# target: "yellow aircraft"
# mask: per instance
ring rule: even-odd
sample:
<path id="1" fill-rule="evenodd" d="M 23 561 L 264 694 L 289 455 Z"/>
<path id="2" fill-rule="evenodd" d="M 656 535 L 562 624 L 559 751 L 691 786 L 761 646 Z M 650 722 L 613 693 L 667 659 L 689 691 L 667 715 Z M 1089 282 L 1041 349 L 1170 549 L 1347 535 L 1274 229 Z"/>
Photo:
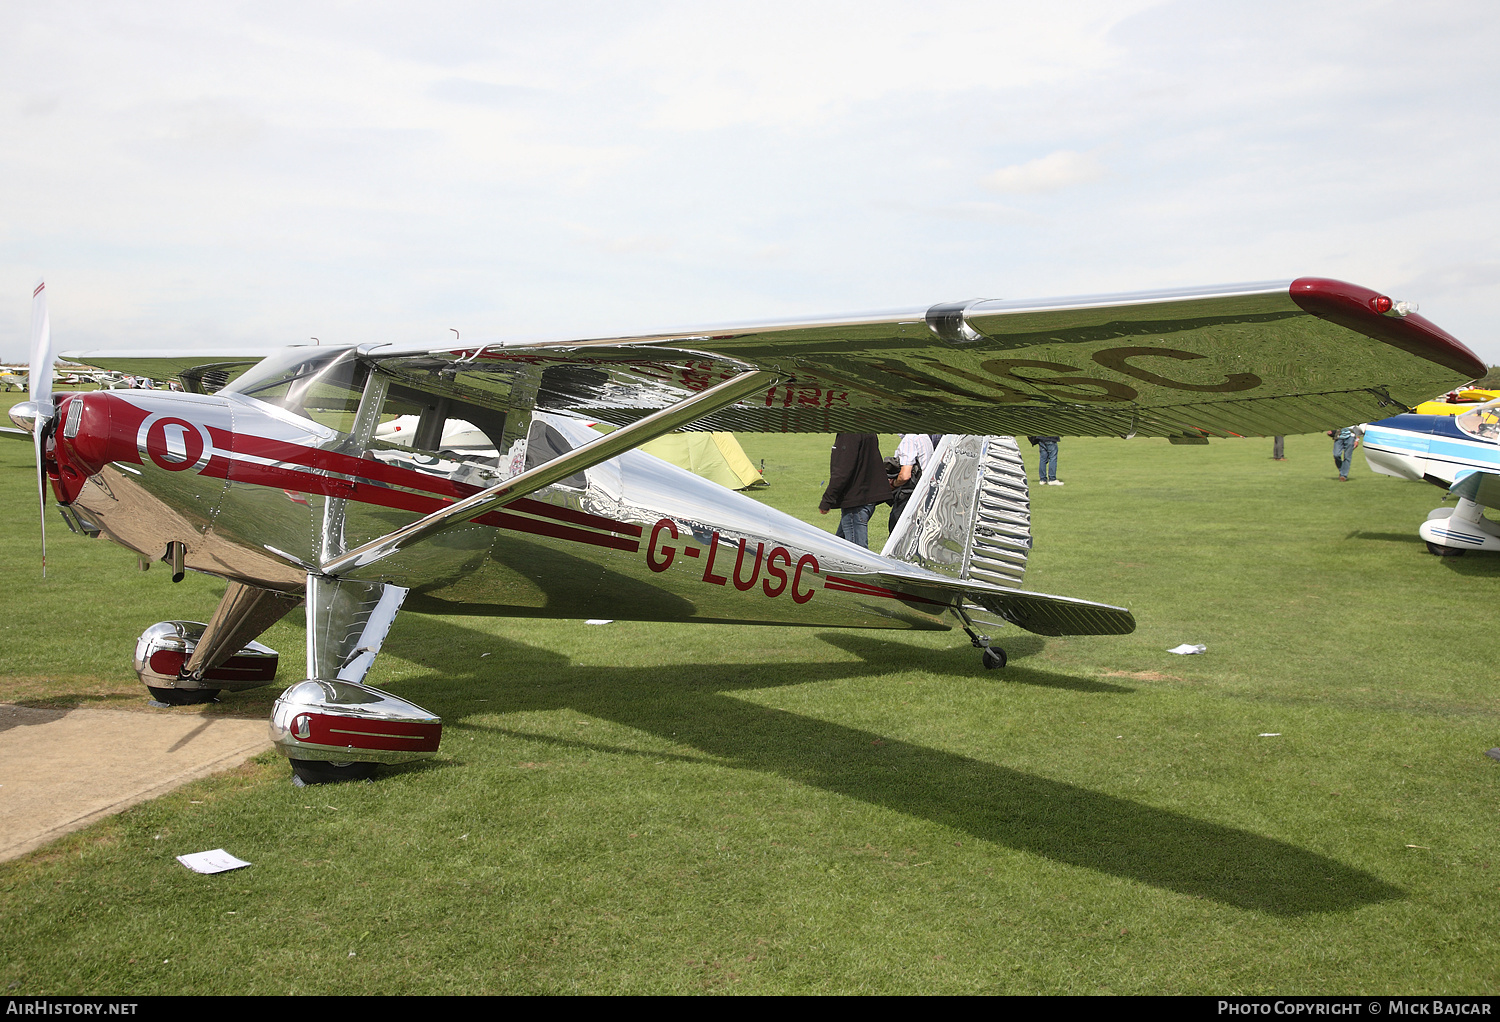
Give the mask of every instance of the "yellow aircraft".
<path id="1" fill-rule="evenodd" d="M 1471 387 L 1453 391 L 1436 400 L 1421 403 L 1413 410 L 1414 414 L 1455 416 L 1472 410 L 1480 404 L 1500 398 L 1500 390 L 1475 389 Z"/>

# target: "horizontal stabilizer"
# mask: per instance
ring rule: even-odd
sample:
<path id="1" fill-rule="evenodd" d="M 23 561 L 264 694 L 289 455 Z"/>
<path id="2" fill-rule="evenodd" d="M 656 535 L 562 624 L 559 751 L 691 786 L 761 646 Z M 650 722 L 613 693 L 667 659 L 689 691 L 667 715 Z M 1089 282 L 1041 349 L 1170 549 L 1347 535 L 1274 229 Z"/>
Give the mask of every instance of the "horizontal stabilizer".
<path id="1" fill-rule="evenodd" d="M 1129 634 L 1135 630 L 1136 622 L 1130 611 L 1124 608 L 1071 598 L 1021 591 L 978 591 L 971 589 L 968 593 L 969 598 L 1009 622 L 1034 633 L 1051 636 L 1072 635 L 1110 635 Z"/>
<path id="2" fill-rule="evenodd" d="M 872 577 L 882 586 L 907 594 L 916 588 L 939 591 L 946 596 L 957 596 L 977 604 L 1006 621 L 1031 632 L 1051 636 L 1076 635 L 1129 634 L 1135 630 L 1136 622 L 1130 611 L 1124 608 L 1078 599 L 1008 588 L 971 579 L 951 579 L 918 570 L 910 574 L 887 571 L 875 573 Z"/>

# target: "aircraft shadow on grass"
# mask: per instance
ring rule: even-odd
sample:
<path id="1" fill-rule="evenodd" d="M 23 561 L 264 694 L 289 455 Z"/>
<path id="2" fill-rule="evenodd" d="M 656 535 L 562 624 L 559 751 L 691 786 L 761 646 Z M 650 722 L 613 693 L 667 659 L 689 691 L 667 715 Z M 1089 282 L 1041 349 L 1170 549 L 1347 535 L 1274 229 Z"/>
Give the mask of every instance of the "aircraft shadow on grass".
<path id="1" fill-rule="evenodd" d="M 553 652 L 430 618 L 420 637 L 397 629 L 387 642 L 388 652 L 430 664 L 435 674 L 416 680 L 425 704 L 456 720 L 450 726 L 494 731 L 534 741 L 663 759 L 661 752 L 615 748 L 461 722 L 472 709 L 474 685 L 485 684 L 484 712 L 510 713 L 568 708 L 695 748 L 729 766 L 770 773 L 917 818 L 952 827 L 986 841 L 1223 904 L 1285 916 L 1350 909 L 1403 896 L 1405 892 L 1365 872 L 1282 841 L 979 760 L 737 699 L 726 693 L 867 675 L 872 671 L 866 662 L 674 664 L 645 667 L 583 666 Z M 962 662 L 902 646 L 890 662 L 942 673 L 974 672 L 972 650 Z M 1034 671 L 1032 683 L 1094 691 L 1119 691 L 1113 686 L 1062 685 Z M 844 638 L 842 648 L 873 652 L 885 642 Z"/>
<path id="2" fill-rule="evenodd" d="M 969 677 L 975 674 L 976 650 L 966 646 L 956 646 L 948 650 L 916 650 L 897 641 L 890 641 L 850 632 L 825 632 L 819 638 L 866 661 L 865 671 L 871 663 L 889 663 L 899 665 L 903 669 L 917 669 L 925 672 Z M 1009 663 L 1003 675 L 992 676 L 998 681 L 1083 692 L 1127 694 L 1136 690 L 1126 686 L 1032 669 L 1017 663 L 1045 648 L 1045 640 L 1038 636 L 1006 636 L 1004 644 Z"/>
<path id="3" fill-rule="evenodd" d="M 1456 574 L 1472 577 L 1487 578 L 1500 577 L 1500 558 L 1490 552 L 1467 556 L 1442 558 L 1443 566 Z"/>
<path id="4" fill-rule="evenodd" d="M 1413 544 L 1420 544 L 1424 541 L 1414 532 L 1405 533 L 1380 532 L 1360 530 L 1355 530 L 1348 533 L 1345 538 L 1371 541 L 1394 542 Z"/>
<path id="5" fill-rule="evenodd" d="M 1493 555 L 1478 554 L 1474 556 L 1449 556 L 1441 559 L 1444 567 L 1458 574 L 1477 577 L 1500 577 L 1500 558 Z M 1346 539 L 1354 539 L 1405 543 L 1419 545 L 1424 543 L 1423 539 L 1415 533 L 1403 533 L 1375 532 L 1356 530 L 1346 534 Z"/>

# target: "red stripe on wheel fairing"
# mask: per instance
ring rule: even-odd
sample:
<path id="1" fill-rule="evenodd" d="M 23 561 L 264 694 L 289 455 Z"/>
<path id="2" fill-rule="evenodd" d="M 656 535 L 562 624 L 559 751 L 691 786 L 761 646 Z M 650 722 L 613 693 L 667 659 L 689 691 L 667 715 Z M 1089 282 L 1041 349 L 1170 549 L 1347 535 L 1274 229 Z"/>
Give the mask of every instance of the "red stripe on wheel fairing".
<path id="1" fill-rule="evenodd" d="M 384 751 L 434 751 L 440 746 L 441 722 L 395 721 L 311 712 L 298 715 L 308 717 L 308 736 L 297 740 L 320 745 Z"/>

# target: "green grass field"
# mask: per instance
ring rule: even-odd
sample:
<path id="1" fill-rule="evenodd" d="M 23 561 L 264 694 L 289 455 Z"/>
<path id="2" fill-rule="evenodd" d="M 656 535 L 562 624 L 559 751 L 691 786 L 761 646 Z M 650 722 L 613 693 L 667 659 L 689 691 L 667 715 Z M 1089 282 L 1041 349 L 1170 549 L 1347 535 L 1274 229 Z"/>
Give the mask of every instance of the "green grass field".
<path id="1" fill-rule="evenodd" d="M 1326 437 L 1289 437 L 1287 462 L 1272 462 L 1269 439 L 1176 448 L 1158 440 L 1064 440 L 1059 465 L 1066 486 L 1034 491 L 1035 546 L 1028 587 L 1131 606 L 1140 623 L 1133 636 L 1051 639 L 1005 630 L 1010 668 L 986 673 L 963 634 L 401 617 L 369 679 L 444 716 L 440 757 L 360 784 L 297 790 L 275 755 L 130 810 L 0 869 L 0 987 L 15 993 L 1114 993 L 1493 992 L 1500 986 L 1500 764 L 1482 754 L 1500 743 L 1500 696 L 1489 652 L 1500 557 L 1431 558 L 1414 532 L 1441 492 L 1370 475 L 1361 455 L 1350 483 L 1336 483 Z M 11 564 L 0 606 L 0 699 L 50 706 L 115 706 L 151 712 L 128 664 L 135 635 L 159 618 L 206 618 L 223 586 L 200 576 L 173 587 L 162 565 L 143 575 L 128 551 L 51 528 L 48 580 L 38 579 L 29 449 L 0 445 L 0 500 Z M 759 498 L 832 530 L 816 512 L 829 438 L 743 435 L 744 447 L 772 484 Z M 219 846 L 255 864 L 214 878 L 188 873 L 172 856 Z M 168 712 L 264 715 L 280 687 Z M 303 647 L 299 614 L 262 637 L 283 652 L 288 684 Z M 1207 655 L 1180 658 L 1164 652 L 1182 641 L 1207 643 Z"/>

